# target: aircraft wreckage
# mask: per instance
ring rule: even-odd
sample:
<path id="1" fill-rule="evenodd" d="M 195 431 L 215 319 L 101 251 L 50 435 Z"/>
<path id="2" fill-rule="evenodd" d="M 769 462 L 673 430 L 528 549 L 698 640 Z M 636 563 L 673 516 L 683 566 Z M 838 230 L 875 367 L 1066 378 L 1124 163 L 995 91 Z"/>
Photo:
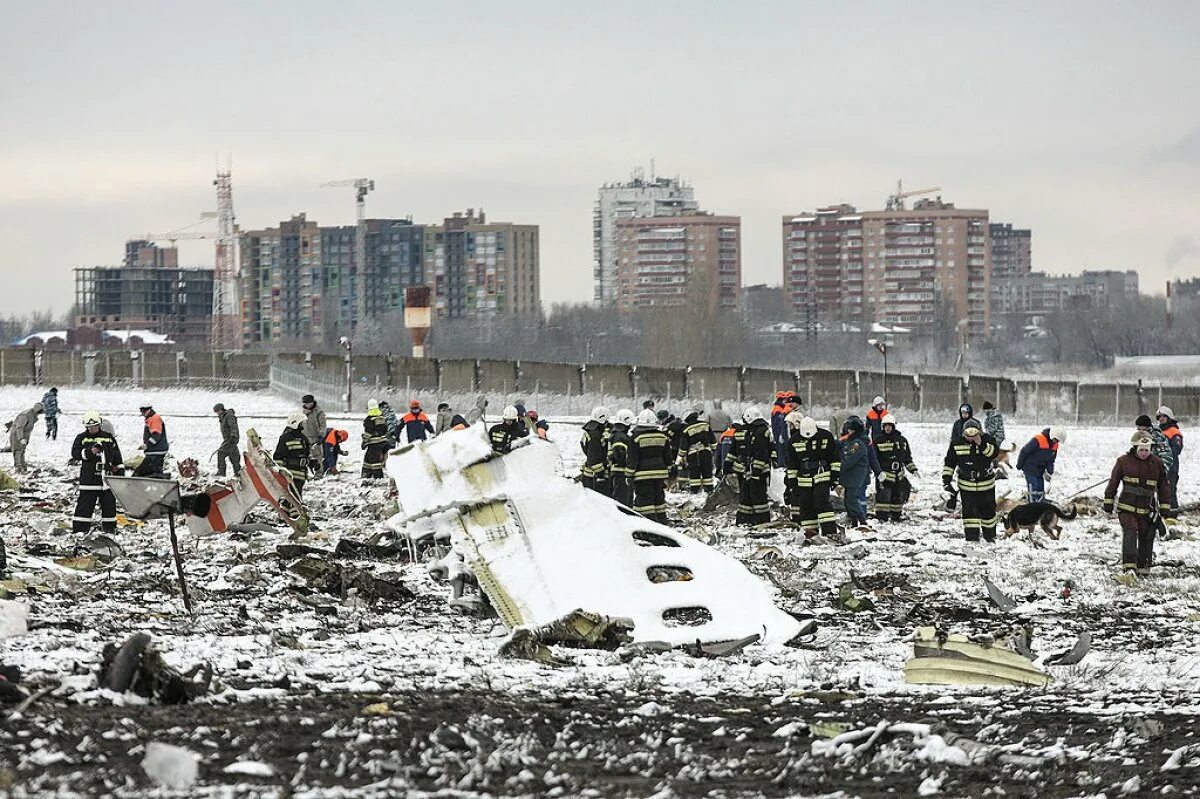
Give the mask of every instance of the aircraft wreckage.
<path id="1" fill-rule="evenodd" d="M 447 547 L 473 576 L 509 631 L 552 624 L 573 613 L 601 614 L 631 623 L 630 637 L 634 643 L 676 646 L 758 641 L 770 645 L 784 644 L 801 632 L 801 622 L 776 607 L 767 585 L 733 558 L 683 534 L 648 519 L 556 473 L 559 458 L 556 445 L 531 437 L 507 454 L 497 456 L 476 428 L 447 433 L 397 450 L 389 458 L 386 469 L 398 488 L 399 512 L 387 525 L 418 547 L 436 544 Z"/>

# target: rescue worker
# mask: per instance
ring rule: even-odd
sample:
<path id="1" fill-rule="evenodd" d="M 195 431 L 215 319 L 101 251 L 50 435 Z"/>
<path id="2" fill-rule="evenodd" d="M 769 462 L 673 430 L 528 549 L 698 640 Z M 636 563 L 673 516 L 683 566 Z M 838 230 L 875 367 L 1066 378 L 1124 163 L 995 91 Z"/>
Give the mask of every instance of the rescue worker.
<path id="1" fill-rule="evenodd" d="M 669 434 L 659 425 L 657 416 L 652 409 L 646 408 L 638 415 L 635 426 L 630 433 L 629 454 L 626 468 L 632 471 L 633 493 L 633 509 L 650 519 L 665 524 L 667 521 L 665 491 L 665 486 L 672 465 L 674 449 L 671 445 Z"/>
<path id="2" fill-rule="evenodd" d="M 732 425 L 732 419 L 728 411 L 724 410 L 722 400 L 718 399 L 714 399 L 711 403 L 711 408 L 707 415 L 710 429 L 716 438 L 720 436 Z"/>
<path id="3" fill-rule="evenodd" d="M 536 410 L 529 410 L 526 418 L 532 432 L 539 438 L 545 440 L 548 438 L 548 432 L 549 426 L 547 421 L 541 418 Z"/>
<path id="4" fill-rule="evenodd" d="M 1105 490 L 1103 505 L 1106 514 L 1112 514 L 1115 505 L 1122 533 L 1121 563 L 1123 571 L 1146 574 L 1153 563 L 1153 549 L 1159 512 L 1164 515 L 1170 510 L 1170 491 L 1167 472 L 1161 460 L 1153 452 L 1153 438 L 1139 430 L 1132 435 L 1130 449 L 1116 460 Z"/>
<path id="5" fill-rule="evenodd" d="M 959 406 L 959 415 L 952 427 L 952 431 L 950 441 L 951 446 L 962 437 L 962 431 L 965 424 L 968 420 L 974 419 L 973 410 L 972 406 L 968 402 Z"/>
<path id="6" fill-rule="evenodd" d="M 994 542 L 997 520 L 995 490 L 995 477 L 992 463 L 998 451 L 996 442 L 983 431 L 981 422 L 973 418 L 963 419 L 961 436 L 948 447 L 943 470 L 943 485 L 948 497 L 947 508 L 951 510 L 957 499 L 961 497 L 964 534 L 967 541 L 976 542 L 982 537 L 984 541 Z M 957 495 L 950 483 L 957 473 L 958 488 Z"/>
<path id="7" fill-rule="evenodd" d="M 736 517 L 736 524 L 754 525 L 770 522 L 770 509 L 768 491 L 774 449 L 770 427 L 761 410 L 756 405 L 750 405 L 743 414 L 744 428 L 741 432 L 742 437 L 740 441 L 735 440 L 736 456 L 739 467 L 734 466 L 738 474 L 739 502 Z"/>
<path id="8" fill-rule="evenodd" d="M 133 476 L 138 477 L 165 477 L 165 458 L 169 450 L 169 443 L 165 424 L 160 415 L 149 404 L 139 408 L 145 421 L 143 432 L 143 444 L 138 448 L 144 451 L 144 458 L 134 471 Z"/>
<path id="9" fill-rule="evenodd" d="M 1024 474 L 1028 488 L 1028 502 L 1033 503 L 1043 502 L 1053 475 L 1059 446 L 1066 440 L 1066 431 L 1058 427 L 1047 427 L 1034 436 L 1030 440 L 1019 452 L 1016 468 Z"/>
<path id="10" fill-rule="evenodd" d="M 306 439 L 311 444 L 311 451 L 309 455 L 308 466 L 314 474 L 319 474 L 323 467 L 323 439 L 326 432 L 329 428 L 325 411 L 319 407 L 313 395 L 307 394 L 302 397 L 302 409 L 305 417 L 302 431 Z"/>
<path id="11" fill-rule="evenodd" d="M 443 402 L 438 404 L 435 425 L 435 436 L 452 429 L 454 414 L 449 403 Z"/>
<path id="12" fill-rule="evenodd" d="M 350 454 L 340 446 L 347 441 L 349 436 L 348 431 L 329 428 L 322 442 L 323 458 L 323 472 L 329 474 L 338 474 L 337 464 L 339 456 Z"/>
<path id="13" fill-rule="evenodd" d="M 363 480 L 383 479 L 385 462 L 392 443 L 380 402 L 370 398 L 363 424 L 364 429 L 361 447 L 364 452 L 364 456 L 361 474 Z"/>
<path id="14" fill-rule="evenodd" d="M 595 406 L 592 411 L 590 419 L 583 427 L 580 444 L 585 459 L 581 470 L 582 484 L 587 488 L 606 495 L 611 493 L 607 473 L 607 451 L 609 431 L 608 423 L 609 409 L 603 406 Z"/>
<path id="15" fill-rule="evenodd" d="M 873 399 L 871 408 L 868 410 L 865 416 L 869 441 L 875 442 L 882 431 L 882 420 L 888 411 L 888 406 L 886 400 L 881 396 L 877 396 Z"/>
<path id="16" fill-rule="evenodd" d="M 449 429 L 455 431 L 465 429 L 470 426 L 464 416 L 460 414 L 454 414 L 451 419 Z"/>
<path id="17" fill-rule="evenodd" d="M 1171 486 L 1169 507 L 1164 513 L 1164 518 L 1173 523 L 1177 517 L 1178 512 L 1177 497 L 1177 492 L 1180 476 L 1180 463 L 1183 446 L 1183 438 L 1177 422 L 1171 409 L 1165 405 L 1158 408 L 1156 416 L 1161 431 L 1167 440 L 1173 455 L 1173 459 L 1168 474 Z"/>
<path id="18" fill-rule="evenodd" d="M 504 407 L 502 414 L 502 421 L 491 427 L 488 432 L 489 439 L 493 451 L 500 454 L 511 452 L 514 441 L 527 436 L 527 432 L 515 406 Z"/>
<path id="19" fill-rule="evenodd" d="M 672 449 L 672 479 L 678 474 L 677 462 L 683 459 L 682 444 L 683 432 L 686 426 L 684 420 L 665 410 L 661 410 L 657 413 L 659 421 L 669 436 Z"/>
<path id="20" fill-rule="evenodd" d="M 422 409 L 419 401 L 414 399 L 409 402 L 409 412 L 402 416 L 399 423 L 402 427 L 407 442 L 414 443 L 419 440 L 425 440 L 428 434 L 434 433 L 435 431 L 427 416 Z"/>
<path id="21" fill-rule="evenodd" d="M 996 442 L 1002 442 L 1006 440 L 1005 420 L 1002 412 L 989 401 L 985 401 L 983 405 L 984 417 L 984 431 L 993 438 Z"/>
<path id="22" fill-rule="evenodd" d="M 829 431 L 820 429 L 814 419 L 802 415 L 800 411 L 794 411 L 786 418 L 792 428 L 785 481 L 787 492 L 785 498 L 792 511 L 792 518 L 803 530 L 806 537 L 813 537 L 818 531 L 827 536 L 835 534 L 837 525 L 830 497 L 830 491 L 835 481 L 839 480 L 841 465 L 840 449 L 836 438 Z"/>
<path id="23" fill-rule="evenodd" d="M 43 411 L 42 403 L 36 403 L 28 409 L 19 413 L 13 421 L 9 429 L 9 439 L 14 461 L 14 472 L 23 473 L 28 469 L 25 456 L 26 450 L 38 417 Z"/>
<path id="24" fill-rule="evenodd" d="M 912 486 L 907 475 L 916 475 L 918 470 L 912 458 L 910 445 L 905 436 L 897 429 L 895 416 L 888 411 L 880 420 L 880 434 L 871 441 L 882 470 L 876 481 L 876 497 L 875 516 L 882 521 L 901 521 L 903 509 L 911 494 Z"/>
<path id="25" fill-rule="evenodd" d="M 43 396 L 41 402 L 45 419 L 46 427 L 46 438 L 53 440 L 57 440 L 58 424 L 57 418 L 59 414 L 58 393 L 58 387 L 51 387 Z"/>
<path id="26" fill-rule="evenodd" d="M 841 439 L 841 465 L 839 477 L 843 500 L 849 524 L 856 526 L 865 526 L 867 522 L 867 511 L 866 494 L 871 475 L 870 441 L 863 420 L 856 415 L 850 415 L 844 423 Z"/>
<path id="27" fill-rule="evenodd" d="M 115 497 L 105 482 L 105 475 L 122 475 L 124 471 L 122 456 L 116 438 L 102 430 L 100 413 L 88 410 L 83 416 L 84 431 L 78 434 L 72 445 L 71 462 L 80 464 L 78 479 L 79 493 L 72 520 L 72 531 L 77 534 L 87 534 L 91 528 L 96 504 L 100 505 L 102 531 L 107 534 L 115 534 L 117 513 Z"/>
<path id="28" fill-rule="evenodd" d="M 385 401 L 379 401 L 378 406 L 385 421 L 390 447 L 394 447 L 399 441 L 399 424 L 397 415 L 389 402 Z"/>
<path id="29" fill-rule="evenodd" d="M 1174 468 L 1175 454 L 1166 436 L 1163 432 L 1147 414 L 1141 414 L 1135 421 L 1135 426 L 1137 430 L 1144 433 L 1152 439 L 1152 452 L 1161 459 L 1169 475 Z"/>
<path id="30" fill-rule="evenodd" d="M 731 422 L 729 426 L 718 435 L 714 469 L 718 478 L 722 478 L 730 472 L 727 471 L 730 451 L 738 431 L 743 427 L 742 422 Z"/>
<path id="31" fill-rule="evenodd" d="M 306 423 L 306 412 L 296 411 L 287 416 L 284 429 L 279 438 L 272 458 L 289 473 L 298 496 L 302 496 L 304 487 L 308 476 L 308 463 L 312 448 L 303 431 Z"/>
<path id="32" fill-rule="evenodd" d="M 226 408 L 223 403 L 217 403 L 212 407 L 218 418 L 221 442 L 216 454 L 217 458 L 217 475 L 221 477 L 227 476 L 227 461 L 231 466 L 235 476 L 241 472 L 241 455 L 239 450 L 240 436 L 239 424 L 234 410 Z"/>
<path id="33" fill-rule="evenodd" d="M 630 428 L 636 423 L 636 418 L 630 409 L 619 409 L 613 421 L 607 456 L 607 469 L 609 476 L 612 498 L 625 507 L 633 507 L 633 494 L 632 471 L 629 465 L 629 453 L 631 442 Z"/>
<path id="34" fill-rule="evenodd" d="M 686 460 L 686 475 L 681 482 L 694 494 L 702 491 L 709 493 L 714 489 L 713 470 L 713 458 L 716 447 L 716 440 L 702 411 L 693 408 L 685 417 L 680 446 L 681 457 Z"/>
<path id="35" fill-rule="evenodd" d="M 774 453 L 773 463 L 782 468 L 785 464 L 790 443 L 791 432 L 786 422 L 787 415 L 794 410 L 799 409 L 801 403 L 799 397 L 793 390 L 776 391 L 775 402 L 772 408 L 770 422 Z"/>

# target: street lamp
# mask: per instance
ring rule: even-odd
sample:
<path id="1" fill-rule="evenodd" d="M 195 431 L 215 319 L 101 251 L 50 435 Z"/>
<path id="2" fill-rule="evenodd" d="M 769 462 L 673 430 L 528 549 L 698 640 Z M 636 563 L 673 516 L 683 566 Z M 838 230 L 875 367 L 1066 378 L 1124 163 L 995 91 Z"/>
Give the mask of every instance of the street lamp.
<path id="1" fill-rule="evenodd" d="M 870 338 L 867 343 L 875 348 L 882 354 L 883 360 L 883 395 L 885 400 L 890 396 L 888 390 L 888 374 L 887 357 L 889 346 L 887 342 L 881 339 Z"/>
<path id="2" fill-rule="evenodd" d="M 352 360 L 353 343 L 350 337 L 340 337 L 340 345 L 346 350 L 345 359 L 346 403 L 346 412 L 349 413 L 353 411 L 352 402 L 353 373 Z"/>

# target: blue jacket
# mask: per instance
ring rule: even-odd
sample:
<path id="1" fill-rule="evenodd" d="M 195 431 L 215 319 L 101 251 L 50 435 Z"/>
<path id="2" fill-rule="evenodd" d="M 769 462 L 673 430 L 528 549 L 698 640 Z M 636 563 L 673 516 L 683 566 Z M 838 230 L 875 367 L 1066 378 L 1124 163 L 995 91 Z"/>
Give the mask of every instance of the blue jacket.
<path id="1" fill-rule="evenodd" d="M 400 418 L 399 423 L 405 433 L 406 439 L 410 443 L 420 440 L 425 440 L 428 434 L 434 433 L 434 429 L 427 416 L 423 411 L 419 409 L 415 412 L 411 411 Z"/>
<path id="2" fill-rule="evenodd" d="M 56 392 L 51 392 L 47 391 L 41 399 L 41 403 L 43 407 L 43 414 L 48 419 L 54 419 L 59 413 L 58 396 Z"/>
<path id="3" fill-rule="evenodd" d="M 1017 470 L 1024 472 L 1031 472 L 1037 474 L 1053 474 L 1058 448 L 1058 443 L 1050 439 L 1048 427 L 1034 437 L 1018 452 Z"/>
<path id="4" fill-rule="evenodd" d="M 786 442 L 790 442 L 790 432 L 787 425 L 785 414 L 772 412 L 771 421 L 772 439 L 774 443 Z"/>
<path id="5" fill-rule="evenodd" d="M 867 432 L 864 430 L 841 442 L 841 468 L 839 481 L 842 486 L 857 488 L 863 486 L 869 481 L 870 465 L 870 445 Z"/>

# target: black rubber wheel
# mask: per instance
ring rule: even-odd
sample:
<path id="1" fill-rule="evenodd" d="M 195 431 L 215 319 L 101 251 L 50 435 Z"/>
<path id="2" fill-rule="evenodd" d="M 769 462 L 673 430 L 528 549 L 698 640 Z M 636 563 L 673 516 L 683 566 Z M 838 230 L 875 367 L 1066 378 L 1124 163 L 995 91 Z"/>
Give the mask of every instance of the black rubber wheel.
<path id="1" fill-rule="evenodd" d="M 123 693 L 129 689 L 133 682 L 134 677 L 141 664 L 142 655 L 152 639 L 148 633 L 136 633 L 122 644 L 107 671 L 106 687 L 118 693 Z"/>

